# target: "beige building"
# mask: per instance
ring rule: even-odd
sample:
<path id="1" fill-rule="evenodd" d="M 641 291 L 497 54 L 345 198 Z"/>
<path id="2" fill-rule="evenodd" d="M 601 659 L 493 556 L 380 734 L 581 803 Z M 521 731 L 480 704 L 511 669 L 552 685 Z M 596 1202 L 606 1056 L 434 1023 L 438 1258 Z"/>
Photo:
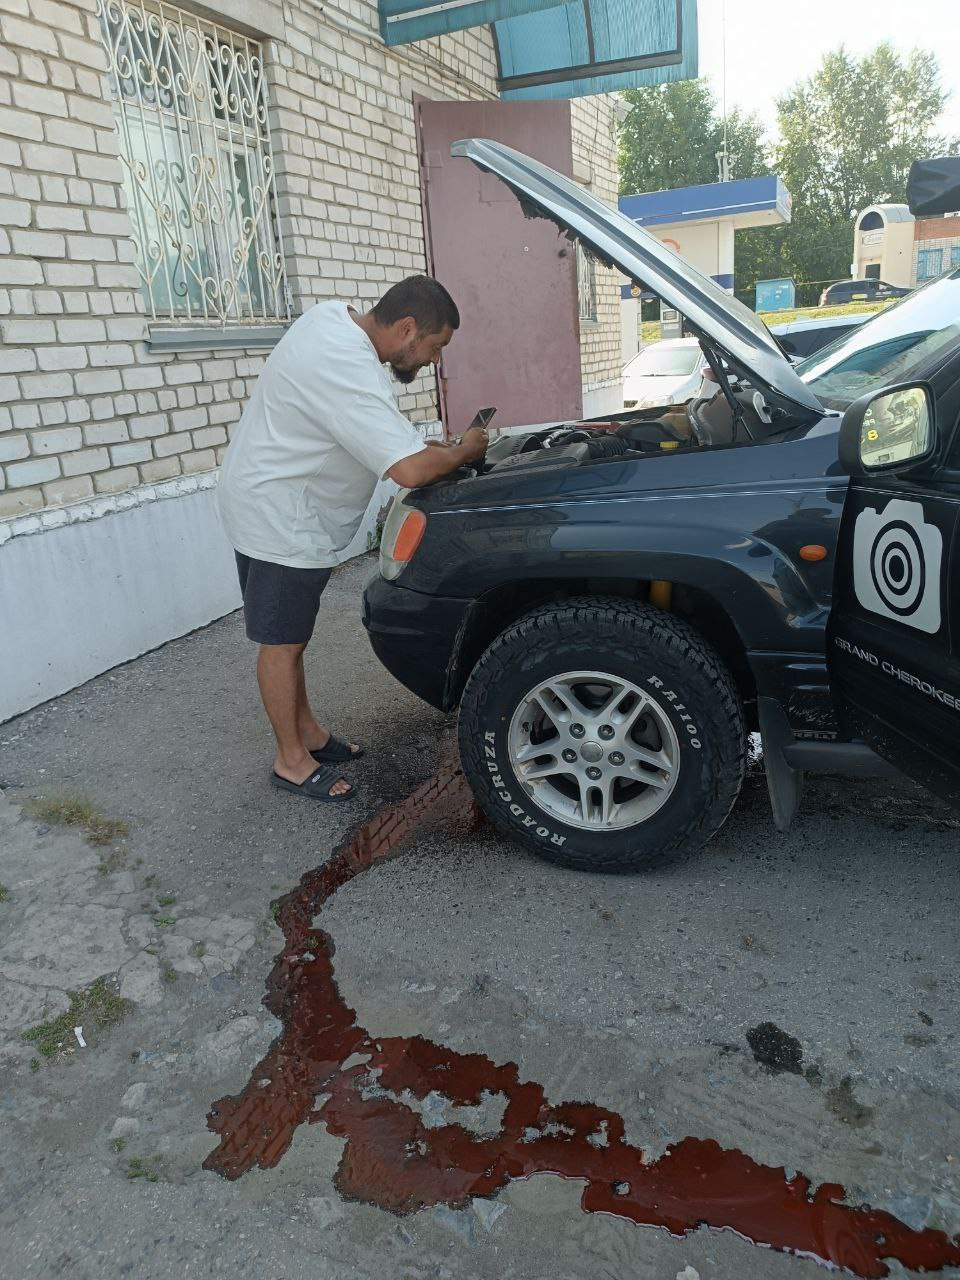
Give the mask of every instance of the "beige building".
<path id="1" fill-rule="evenodd" d="M 915 219 L 905 204 L 881 204 L 868 207 L 857 216 L 854 231 L 854 260 L 851 266 L 852 279 L 877 278 L 897 286 L 910 287 L 938 277 L 944 270 L 960 268 L 960 215 Z"/>
<path id="2" fill-rule="evenodd" d="M 216 522 L 212 493 L 219 461 L 265 358 L 291 318 L 323 298 L 339 297 L 369 305 L 393 281 L 427 268 L 415 105 L 418 98 L 484 102 L 498 99 L 498 60 L 491 27 L 481 26 L 391 48 L 383 42 L 377 6 L 364 0 L 223 0 L 215 9 L 117 0 L 0 0 L 0 670 L 0 721 L 238 606 L 231 556 Z M 604 412 L 620 399 L 619 285 L 612 273 L 584 262 L 580 277 L 581 361 L 584 412 Z M 615 97 L 601 94 L 569 101 L 574 174 L 605 200 L 617 201 Z M 422 376 L 400 399 L 409 417 L 436 431 L 439 415 L 436 380 Z"/>

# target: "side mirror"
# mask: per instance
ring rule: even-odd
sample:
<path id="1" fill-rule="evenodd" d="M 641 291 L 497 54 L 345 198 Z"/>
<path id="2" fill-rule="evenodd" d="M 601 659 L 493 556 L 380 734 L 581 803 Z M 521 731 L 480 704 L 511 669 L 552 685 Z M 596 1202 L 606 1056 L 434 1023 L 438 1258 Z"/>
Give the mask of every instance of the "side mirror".
<path id="1" fill-rule="evenodd" d="M 854 402 L 843 415 L 839 438 L 839 456 L 842 467 L 849 475 L 862 475 L 902 469 L 911 470 L 937 456 L 939 442 L 933 396 L 928 384 L 915 383 L 871 393 Z"/>

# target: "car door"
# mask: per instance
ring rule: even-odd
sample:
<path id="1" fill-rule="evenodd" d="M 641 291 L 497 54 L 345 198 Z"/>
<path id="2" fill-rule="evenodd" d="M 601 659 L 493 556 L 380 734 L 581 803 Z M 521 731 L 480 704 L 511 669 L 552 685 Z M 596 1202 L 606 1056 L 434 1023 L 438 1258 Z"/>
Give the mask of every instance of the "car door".
<path id="1" fill-rule="evenodd" d="M 960 807 L 960 430 L 957 425 L 960 369 L 954 369 L 939 397 L 929 388 L 899 390 L 865 398 L 847 410 L 841 430 L 841 459 L 852 475 L 843 513 L 835 573 L 834 600 L 827 632 L 828 668 L 842 723 L 900 770 Z M 930 422 L 926 462 L 921 459 L 923 442 L 890 407 L 926 395 Z"/>

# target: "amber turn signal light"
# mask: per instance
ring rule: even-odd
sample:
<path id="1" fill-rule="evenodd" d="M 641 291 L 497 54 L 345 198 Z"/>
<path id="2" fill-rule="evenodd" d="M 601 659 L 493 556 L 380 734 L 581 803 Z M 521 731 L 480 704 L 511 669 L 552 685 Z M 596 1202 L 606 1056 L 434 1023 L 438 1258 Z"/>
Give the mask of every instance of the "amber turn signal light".
<path id="1" fill-rule="evenodd" d="M 426 527 L 426 517 L 421 511 L 411 510 L 406 516 L 395 541 L 391 557 L 398 562 L 407 562 L 412 558 L 418 547 Z"/>
<path id="2" fill-rule="evenodd" d="M 800 548 L 799 554 L 802 559 L 809 562 L 819 562 L 826 558 L 828 553 L 824 546 L 817 544 L 809 544 Z"/>

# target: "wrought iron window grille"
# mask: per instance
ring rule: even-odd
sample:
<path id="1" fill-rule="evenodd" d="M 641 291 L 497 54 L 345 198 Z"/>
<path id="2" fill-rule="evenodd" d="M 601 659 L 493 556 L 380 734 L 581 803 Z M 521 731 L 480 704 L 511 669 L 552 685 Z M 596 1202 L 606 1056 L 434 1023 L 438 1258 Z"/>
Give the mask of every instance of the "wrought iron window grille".
<path id="1" fill-rule="evenodd" d="M 120 137 L 125 189 L 133 227 L 137 263 L 151 321 L 193 327 L 278 325 L 290 320 L 290 307 L 283 253 L 275 211 L 276 191 L 262 53 L 256 41 L 162 2 L 149 6 L 136 0 L 99 0 L 98 11 L 106 49 Z"/>

